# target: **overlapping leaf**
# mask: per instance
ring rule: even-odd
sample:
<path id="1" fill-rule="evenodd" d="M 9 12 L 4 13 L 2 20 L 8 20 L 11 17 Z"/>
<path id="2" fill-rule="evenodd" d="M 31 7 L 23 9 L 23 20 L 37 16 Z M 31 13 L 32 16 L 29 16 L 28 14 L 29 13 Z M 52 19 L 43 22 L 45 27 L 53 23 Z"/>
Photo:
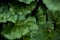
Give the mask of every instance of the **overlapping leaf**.
<path id="1" fill-rule="evenodd" d="M 37 21 L 39 29 L 31 32 L 30 34 L 31 36 L 31 40 L 50 40 L 54 40 L 56 36 L 56 32 L 52 30 L 54 29 L 54 24 L 48 20 L 49 21 L 46 21 L 46 17 L 47 16 L 43 15 L 44 11 L 40 6 L 37 14 L 38 15 L 36 15 L 38 19 L 38 23 Z M 49 38 L 50 38 L 51 39 L 49 39 Z"/>
<path id="2" fill-rule="evenodd" d="M 55 31 L 46 29 L 46 26 L 41 24 L 39 28 L 40 29 L 36 31 L 32 31 L 30 35 L 31 35 L 31 40 L 55 40 L 57 33 Z M 48 25 L 47 24 L 47 26 L 48 26 Z"/>
<path id="3" fill-rule="evenodd" d="M 16 2 L 8 4 L 11 6 L 9 7 L 6 5 L 4 5 L 0 6 L 0 10 L 1 8 L 0 13 L 0 22 L 5 22 L 10 21 L 14 23 L 18 20 L 21 21 L 19 20 L 24 20 L 26 16 L 27 15 L 31 13 L 31 12 L 35 7 L 36 3 L 34 2 L 28 5 L 24 5 L 24 6 L 19 3 Z"/>
<path id="4" fill-rule="evenodd" d="M 10 40 L 16 40 L 14 39 L 23 40 L 60 40 L 60 0 L 41 0 L 42 1 L 38 0 L 34 1 L 36 0 L 2 0 L 0 3 L 0 23 L 3 22 L 2 29 L 1 33 L 0 31 L 1 35 L 2 35 L 6 38 Z M 46 4 L 46 6 L 48 9 L 48 11 L 45 7 Z M 38 12 L 34 14 L 34 11 Z M 37 3 L 35 2 L 38 1 Z M 43 3 L 41 2 L 43 1 Z M 40 1 L 40 5 L 39 3 Z M 35 18 L 36 16 L 36 20 Z"/>
<path id="5" fill-rule="evenodd" d="M 11 27 L 11 24 L 9 24 L 5 25 L 7 24 L 3 25 L 3 29 L 1 34 L 5 37 L 9 39 L 14 39 L 18 38 L 18 39 L 30 32 L 31 30 L 35 30 L 39 28 L 38 27 L 36 23 L 36 21 L 34 17 L 30 17 L 29 19 L 28 17 L 25 21 L 21 21 L 17 23 L 13 26 L 13 24 Z"/>

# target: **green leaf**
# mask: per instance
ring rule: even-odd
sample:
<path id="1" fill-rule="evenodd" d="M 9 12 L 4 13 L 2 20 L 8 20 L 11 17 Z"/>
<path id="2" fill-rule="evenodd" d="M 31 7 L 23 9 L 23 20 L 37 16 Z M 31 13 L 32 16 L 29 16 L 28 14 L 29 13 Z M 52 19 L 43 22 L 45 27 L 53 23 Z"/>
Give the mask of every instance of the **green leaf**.
<path id="1" fill-rule="evenodd" d="M 33 1 L 36 1 L 34 0 L 28 0 L 30 1 L 26 0 L 19 0 L 17 1 L 23 2 L 27 4 L 29 4 Z"/>
<path id="2" fill-rule="evenodd" d="M 36 15 L 38 22 L 38 23 L 42 24 L 46 23 L 46 15 L 42 15 L 44 14 L 44 9 L 41 5 L 38 9 L 38 11 Z"/>
<path id="3" fill-rule="evenodd" d="M 26 5 L 24 3 L 24 6 L 19 3 L 15 2 L 13 3 L 9 3 L 9 7 L 10 6 L 8 9 L 8 5 L 4 5 L 0 6 L 0 10 L 1 8 L 0 13 L 0 22 L 6 23 L 5 22 L 9 21 L 15 23 L 18 19 L 18 21 L 25 20 L 26 15 L 30 14 L 28 15 L 30 15 L 32 10 L 35 8 L 36 4 L 36 2 L 30 3 L 32 4 Z M 5 8 L 6 8 L 6 9 L 5 10 Z"/>
<path id="4" fill-rule="evenodd" d="M 47 21 L 45 25 L 46 25 L 45 29 L 46 28 L 49 30 L 53 30 L 54 28 L 54 24 L 49 21 Z"/>
<path id="5" fill-rule="evenodd" d="M 55 40 L 56 36 L 57 36 L 57 32 L 56 32 L 53 30 L 49 31 L 51 30 L 46 29 L 46 26 L 44 24 L 40 24 L 39 27 L 39 29 L 31 32 L 30 34 L 31 36 L 31 40 Z M 48 26 L 48 25 L 47 24 L 47 26 Z"/>
<path id="6" fill-rule="evenodd" d="M 1 34 L 5 37 L 9 39 L 17 39 L 15 38 L 19 39 L 23 36 L 30 32 L 31 30 L 35 30 L 39 28 L 38 27 L 36 23 L 36 21 L 34 17 L 30 17 L 28 18 L 24 21 L 17 22 L 16 24 L 11 26 L 11 24 L 9 24 L 5 25 L 7 24 L 3 25 L 3 28 Z"/>
<path id="7" fill-rule="evenodd" d="M 47 7 L 49 10 L 54 11 L 60 11 L 60 0 L 43 0 L 43 2 Z"/>

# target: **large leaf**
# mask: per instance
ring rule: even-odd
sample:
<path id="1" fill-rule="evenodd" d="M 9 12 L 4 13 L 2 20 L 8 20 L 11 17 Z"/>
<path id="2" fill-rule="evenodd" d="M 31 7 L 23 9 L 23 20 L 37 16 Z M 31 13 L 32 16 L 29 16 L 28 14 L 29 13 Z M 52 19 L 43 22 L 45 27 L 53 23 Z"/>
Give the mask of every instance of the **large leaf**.
<path id="1" fill-rule="evenodd" d="M 43 13 L 45 13 L 42 7 L 40 6 L 36 15 L 36 16 L 38 19 L 37 18 L 38 22 L 37 21 L 38 25 L 38 28 L 40 29 L 36 30 L 35 30 L 30 33 L 31 39 L 29 40 L 54 40 L 56 36 L 56 32 L 54 30 L 54 24 L 48 20 L 47 22 L 46 19 L 46 14 Z"/>
<path id="2" fill-rule="evenodd" d="M 28 18 L 24 21 L 17 22 L 17 23 L 13 25 L 8 23 L 7 25 L 5 24 L 4 23 L 3 28 L 1 34 L 5 37 L 9 39 L 14 39 L 18 38 L 18 39 L 30 32 L 31 30 L 35 30 L 39 28 L 38 27 L 36 23 L 36 21 L 34 17 L 30 17 Z M 11 25 L 12 25 L 12 26 L 11 27 Z"/>
<path id="3" fill-rule="evenodd" d="M 57 33 L 54 31 L 53 30 L 48 30 L 46 28 L 43 28 L 46 27 L 45 25 L 40 25 L 39 30 L 36 30 L 31 32 L 30 36 L 31 35 L 31 40 L 55 40 Z M 48 26 L 48 25 L 47 25 Z M 44 27 L 43 27 L 44 26 Z"/>
<path id="4" fill-rule="evenodd" d="M 18 20 L 20 21 L 25 19 L 26 15 L 31 14 L 31 11 L 35 8 L 36 4 L 36 2 L 30 3 L 32 4 L 26 5 L 24 3 L 24 7 L 22 4 L 21 6 L 21 3 L 14 2 L 13 4 L 12 2 L 10 3 L 9 4 L 10 7 L 6 6 L 8 5 L 2 5 L 1 3 L 0 10 L 1 8 L 0 13 L 0 22 L 6 23 L 4 22 L 10 21 L 14 23 Z"/>
<path id="5" fill-rule="evenodd" d="M 56 11 L 60 11 L 60 0 L 43 0 L 43 3 L 51 10 Z"/>

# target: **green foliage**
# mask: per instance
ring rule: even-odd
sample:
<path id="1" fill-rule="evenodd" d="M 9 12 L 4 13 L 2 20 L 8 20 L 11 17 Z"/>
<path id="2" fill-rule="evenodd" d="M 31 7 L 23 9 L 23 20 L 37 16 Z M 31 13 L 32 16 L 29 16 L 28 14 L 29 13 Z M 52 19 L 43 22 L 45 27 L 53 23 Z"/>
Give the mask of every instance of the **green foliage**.
<path id="1" fill-rule="evenodd" d="M 3 5 L 3 3 L 1 7 L 0 5 L 1 10 L 0 11 L 0 16 L 1 14 L 0 18 L 0 22 L 5 22 L 10 21 L 14 23 L 18 20 L 21 21 L 19 20 L 24 20 L 26 15 L 30 14 L 33 9 L 35 8 L 36 2 L 34 2 L 28 5 L 24 5 L 24 6 L 20 4 L 22 3 L 13 2 L 15 3 L 10 3 L 10 7 L 7 6 L 9 5 Z"/>
<path id="2" fill-rule="evenodd" d="M 47 7 L 51 10 L 56 11 L 60 11 L 60 0 L 43 0 L 44 4 L 46 4 Z"/>
<path id="3" fill-rule="evenodd" d="M 7 23 L 9 24 L 4 24 L 3 26 L 3 30 L 1 34 L 5 36 L 5 37 L 9 39 L 13 39 L 20 38 L 28 33 L 32 30 L 37 30 L 38 28 L 37 24 L 36 26 L 36 21 L 34 17 L 30 17 L 26 19 L 26 20 L 18 22 L 17 23 L 13 25 L 10 23 L 11 24 Z"/>
<path id="4" fill-rule="evenodd" d="M 34 0 L 28 0 L 30 1 L 26 0 L 19 0 L 17 1 L 23 2 L 27 4 L 29 4 L 33 1 L 36 1 Z"/>
<path id="5" fill-rule="evenodd" d="M 0 24 L 2 28 L 1 27 L 0 31 L 1 29 L 0 34 L 1 36 L 2 34 L 3 38 L 2 40 L 6 40 L 4 39 L 9 40 L 60 40 L 60 0 L 1 0 L 0 3 Z"/>

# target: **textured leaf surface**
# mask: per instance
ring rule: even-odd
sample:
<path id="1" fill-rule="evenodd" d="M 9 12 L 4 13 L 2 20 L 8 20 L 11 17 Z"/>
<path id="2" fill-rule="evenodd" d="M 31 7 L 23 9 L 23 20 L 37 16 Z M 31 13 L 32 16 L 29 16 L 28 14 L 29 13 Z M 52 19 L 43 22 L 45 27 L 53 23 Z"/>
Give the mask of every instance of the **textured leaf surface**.
<path id="1" fill-rule="evenodd" d="M 3 38 L 0 40 L 6 40 L 4 39 L 8 40 L 6 39 L 11 40 L 60 40 L 60 0 L 0 0 L 0 27 L 1 25 L 0 30 L 0 36 L 4 36 L 0 38 Z"/>
<path id="2" fill-rule="evenodd" d="M 36 15 L 38 22 L 38 23 L 42 24 L 46 23 L 46 15 L 42 15 L 44 14 L 44 10 L 43 7 L 40 6 L 38 9 L 38 11 Z"/>
<path id="3" fill-rule="evenodd" d="M 38 28 L 40 29 L 36 30 L 35 30 L 30 33 L 31 37 L 31 39 L 29 40 L 56 40 L 54 39 L 56 36 L 56 32 L 54 30 L 54 24 L 52 22 L 48 21 L 46 21 L 46 15 L 47 14 L 43 15 L 44 11 L 43 8 L 39 7 L 38 11 L 36 15 L 38 19 L 38 23 L 37 21 L 38 25 Z"/>
<path id="4" fill-rule="evenodd" d="M 9 9 L 7 5 L 4 5 L 0 6 L 0 10 L 1 8 L 0 13 L 0 22 L 6 23 L 4 22 L 10 21 L 14 23 L 18 20 L 20 21 L 25 19 L 26 15 L 30 14 L 33 9 L 35 8 L 36 4 L 36 2 L 34 2 L 28 5 L 24 5 L 24 6 L 19 3 L 15 2 L 14 3 L 10 3 L 10 5 Z"/>
<path id="5" fill-rule="evenodd" d="M 43 25 L 40 25 L 39 30 L 35 31 L 32 31 L 30 35 L 31 35 L 31 40 L 55 40 L 57 33 L 54 31 L 50 31 L 44 27 L 46 27 L 45 24 L 43 28 Z M 43 31 L 43 29 L 44 29 L 44 30 Z"/>
<path id="6" fill-rule="evenodd" d="M 3 28 L 3 29 L 1 34 L 7 38 L 10 39 L 14 39 L 18 38 L 18 39 L 30 32 L 31 30 L 35 30 L 38 29 L 38 26 L 36 25 L 36 21 L 34 17 L 31 17 L 29 18 L 24 21 L 22 21 L 18 23 L 13 26 L 11 26 L 11 24 L 4 25 Z"/>
<path id="7" fill-rule="evenodd" d="M 46 4 L 47 7 L 51 10 L 56 11 L 60 11 L 60 0 L 43 0 L 44 4 Z"/>

